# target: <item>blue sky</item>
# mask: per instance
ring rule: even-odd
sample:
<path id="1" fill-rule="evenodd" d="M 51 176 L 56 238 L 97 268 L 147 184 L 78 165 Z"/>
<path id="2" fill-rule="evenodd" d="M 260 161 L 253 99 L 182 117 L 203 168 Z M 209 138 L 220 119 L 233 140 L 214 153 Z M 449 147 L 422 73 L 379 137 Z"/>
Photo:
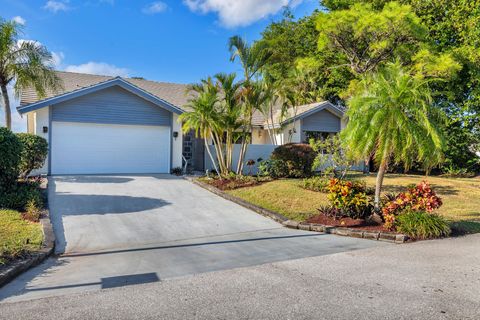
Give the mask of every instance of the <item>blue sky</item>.
<path id="1" fill-rule="evenodd" d="M 94 0 L 0 0 L 1 16 L 5 19 L 14 19 L 25 25 L 23 39 L 39 41 L 55 54 L 57 69 L 70 71 L 127 76 L 140 76 L 150 80 L 186 83 L 197 82 L 200 78 L 220 72 L 240 71 L 238 65 L 230 62 L 227 47 L 228 38 L 233 35 L 240 35 L 250 41 L 258 39 L 261 32 L 270 21 L 281 17 L 282 7 L 287 4 L 291 6 L 296 17 L 308 14 L 318 7 L 318 0 L 166 0 L 160 1 Z M 23 129 L 24 123 L 15 116 L 15 130 Z"/>

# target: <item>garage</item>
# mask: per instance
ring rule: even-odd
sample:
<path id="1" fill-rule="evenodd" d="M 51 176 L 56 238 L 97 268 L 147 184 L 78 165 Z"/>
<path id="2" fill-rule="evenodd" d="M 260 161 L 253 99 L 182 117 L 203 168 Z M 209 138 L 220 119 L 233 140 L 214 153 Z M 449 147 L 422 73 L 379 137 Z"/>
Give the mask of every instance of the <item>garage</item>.
<path id="1" fill-rule="evenodd" d="M 160 83 L 143 79 L 130 79 L 64 72 L 57 72 L 63 83 L 63 87 L 59 92 L 49 93 L 49 97 L 43 99 L 35 95 L 33 91 L 22 92 L 21 107 L 17 110 L 27 116 L 28 131 L 46 139 L 49 146 L 48 161 L 34 174 L 62 175 L 95 174 L 149 174 L 170 173 L 171 169 L 183 166 L 183 137 L 180 116 L 185 111 L 178 106 L 187 104 L 186 86 L 167 83 Z"/>
<path id="2" fill-rule="evenodd" d="M 88 123 L 62 122 L 52 122 L 51 174 L 55 175 L 68 174 L 111 174 L 134 173 L 168 173 L 170 166 L 170 126 L 113 125 Z"/>

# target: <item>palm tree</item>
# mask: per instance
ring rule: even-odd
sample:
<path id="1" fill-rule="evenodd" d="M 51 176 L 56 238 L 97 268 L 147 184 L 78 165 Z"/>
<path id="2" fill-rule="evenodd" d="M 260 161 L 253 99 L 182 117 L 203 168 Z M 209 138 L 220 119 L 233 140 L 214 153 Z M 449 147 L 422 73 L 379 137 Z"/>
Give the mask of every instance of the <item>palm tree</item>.
<path id="1" fill-rule="evenodd" d="M 39 97 L 44 97 L 49 89 L 54 91 L 61 88 L 60 80 L 56 75 L 52 66 L 53 61 L 51 53 L 43 46 L 37 42 L 29 41 L 19 41 L 19 36 L 21 33 L 21 26 L 15 22 L 11 21 L 5 21 L 0 19 L 0 87 L 5 115 L 6 127 L 11 129 L 11 113 L 10 102 L 7 89 L 9 85 L 13 84 L 14 93 L 18 97 L 23 89 L 29 87 L 33 87 Z"/>
<path id="2" fill-rule="evenodd" d="M 242 84 L 242 94 L 244 99 L 242 117 L 244 123 L 242 133 L 243 138 L 242 141 L 237 169 L 237 174 L 241 174 L 243 170 L 243 163 L 249 140 L 248 134 L 252 131 L 252 125 L 251 125 L 253 113 L 254 111 L 259 109 L 260 105 L 254 104 L 254 98 L 246 95 L 252 94 L 258 90 L 253 87 L 252 80 L 265 65 L 268 61 L 272 54 L 264 42 L 256 42 L 250 45 L 239 36 L 234 36 L 229 39 L 229 49 L 231 53 L 231 61 L 239 60 L 242 66 L 244 78 Z"/>
<path id="3" fill-rule="evenodd" d="M 372 157 L 379 168 L 376 181 L 375 198 L 375 212 L 380 210 L 380 197 L 384 176 L 390 164 L 403 164 L 407 170 L 415 162 L 422 163 L 427 170 L 442 162 L 443 156 L 444 141 L 441 133 L 438 129 L 437 123 L 442 120 L 443 115 L 440 110 L 433 105 L 429 85 L 429 81 L 424 78 L 410 74 L 398 62 L 388 64 L 377 73 L 364 76 L 353 91 L 353 96 L 349 99 L 347 115 L 348 123 L 341 136 L 347 148 L 355 159 L 360 160 Z"/>
<path id="4" fill-rule="evenodd" d="M 225 151 L 225 164 L 228 171 L 232 171 L 233 155 L 233 148 L 237 138 L 235 132 L 240 128 L 241 124 L 239 120 L 241 113 L 240 83 L 235 82 L 236 74 L 234 73 L 228 74 L 220 73 L 215 75 L 216 83 L 221 95 L 220 105 L 221 107 L 220 113 L 225 134 L 225 142 L 226 146 Z"/>
<path id="5" fill-rule="evenodd" d="M 222 165 L 223 161 L 219 138 L 219 134 L 222 130 L 218 110 L 218 89 L 213 83 L 213 79 L 209 78 L 200 83 L 189 86 L 189 91 L 193 91 L 197 94 L 189 101 L 188 106 L 191 110 L 180 115 L 178 120 L 183 123 L 182 128 L 184 132 L 194 131 L 196 136 L 204 139 L 207 152 L 213 164 L 215 170 L 218 174 L 222 174 L 224 170 Z M 208 139 L 213 139 L 217 153 L 218 163 L 220 167 L 220 172 L 217 166 L 217 162 L 212 154 L 208 144 Z"/>

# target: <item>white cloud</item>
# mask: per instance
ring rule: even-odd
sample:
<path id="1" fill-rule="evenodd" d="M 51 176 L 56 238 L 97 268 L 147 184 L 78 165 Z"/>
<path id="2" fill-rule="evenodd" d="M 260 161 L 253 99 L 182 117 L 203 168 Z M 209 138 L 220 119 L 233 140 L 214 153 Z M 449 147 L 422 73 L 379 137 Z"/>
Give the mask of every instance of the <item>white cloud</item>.
<path id="1" fill-rule="evenodd" d="M 92 74 L 112 76 L 116 76 L 127 77 L 129 72 L 127 68 L 122 68 L 109 64 L 101 62 L 89 62 L 84 64 L 78 65 L 70 65 L 65 68 L 65 71 L 72 72 Z"/>
<path id="2" fill-rule="evenodd" d="M 205 14 L 211 12 L 217 12 L 221 24 L 227 27 L 232 27 L 245 26 L 279 12 L 284 7 L 288 5 L 294 7 L 301 3 L 304 0 L 241 0 L 183 0 L 184 4 L 188 6 L 191 11 Z"/>
<path id="3" fill-rule="evenodd" d="M 65 57 L 64 53 L 62 52 L 51 52 L 52 55 L 53 65 L 56 69 L 60 68 L 60 67 L 62 64 Z"/>
<path id="4" fill-rule="evenodd" d="M 13 21 L 20 25 L 24 25 L 26 24 L 26 20 L 20 16 L 16 16 L 12 18 L 12 22 Z"/>
<path id="5" fill-rule="evenodd" d="M 70 8 L 68 4 L 69 2 L 68 0 L 66 1 L 61 1 L 49 0 L 45 5 L 43 8 L 45 9 L 53 12 L 56 13 L 60 11 L 68 11 Z"/>
<path id="6" fill-rule="evenodd" d="M 145 14 L 155 14 L 164 12 L 168 8 L 167 4 L 161 1 L 157 1 L 149 4 L 142 9 L 142 12 Z"/>

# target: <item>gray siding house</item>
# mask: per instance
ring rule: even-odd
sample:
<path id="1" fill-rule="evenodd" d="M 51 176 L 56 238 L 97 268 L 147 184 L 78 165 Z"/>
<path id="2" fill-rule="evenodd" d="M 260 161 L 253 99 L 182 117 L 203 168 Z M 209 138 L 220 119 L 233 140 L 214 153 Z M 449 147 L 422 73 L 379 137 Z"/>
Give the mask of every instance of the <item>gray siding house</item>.
<path id="1" fill-rule="evenodd" d="M 22 92 L 21 101 L 18 112 L 27 117 L 27 131 L 41 136 L 49 141 L 49 151 L 47 164 L 37 173 L 56 175 L 78 174 L 169 173 L 173 167 L 181 167 L 187 163 L 197 170 L 209 169 L 211 165 L 205 155 L 205 146 L 202 139 L 198 139 L 191 133 L 183 133 L 177 116 L 188 110 L 186 106 L 189 98 L 186 85 L 151 81 L 134 78 L 125 78 L 63 72 L 56 72 L 64 84 L 61 92 L 49 92 L 45 98 L 37 97 L 33 89 Z M 279 113 L 274 114 L 276 133 L 277 144 L 306 142 L 310 137 L 325 136 L 339 132 L 344 127 L 343 110 L 327 101 L 297 107 L 292 113 L 281 119 Z M 257 156 L 266 159 L 275 147 L 269 137 L 267 130 L 267 123 L 261 114 L 256 113 L 253 120 L 252 145 L 249 149 Z"/>

